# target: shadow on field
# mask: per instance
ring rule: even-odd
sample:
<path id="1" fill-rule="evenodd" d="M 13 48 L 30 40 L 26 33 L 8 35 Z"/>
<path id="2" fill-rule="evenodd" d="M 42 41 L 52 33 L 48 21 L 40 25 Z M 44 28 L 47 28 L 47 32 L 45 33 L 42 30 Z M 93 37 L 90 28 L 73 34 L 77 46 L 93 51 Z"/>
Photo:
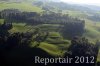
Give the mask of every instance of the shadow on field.
<path id="1" fill-rule="evenodd" d="M 39 65 L 43 65 L 41 64 L 37 64 L 33 63 L 35 62 L 35 56 L 38 56 L 44 58 L 48 58 L 53 57 L 48 54 L 48 53 L 43 50 L 39 48 L 35 48 L 25 47 L 16 47 L 11 50 L 3 53 L 1 57 L 0 55 L 1 58 L 0 61 L 2 65 L 7 66 L 28 66 Z"/>

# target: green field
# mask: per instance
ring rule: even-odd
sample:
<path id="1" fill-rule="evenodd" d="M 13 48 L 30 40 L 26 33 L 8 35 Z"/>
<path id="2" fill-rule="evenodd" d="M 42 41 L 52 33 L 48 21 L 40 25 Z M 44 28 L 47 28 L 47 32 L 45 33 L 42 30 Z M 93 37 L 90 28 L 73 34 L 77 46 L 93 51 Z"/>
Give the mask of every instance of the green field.
<path id="1" fill-rule="evenodd" d="M 43 10 L 41 8 L 34 6 L 30 3 L 23 2 L 21 3 L 12 3 L 2 2 L 4 3 L 0 3 L 0 10 L 9 9 L 19 9 L 20 11 L 33 12 L 42 12 Z"/>

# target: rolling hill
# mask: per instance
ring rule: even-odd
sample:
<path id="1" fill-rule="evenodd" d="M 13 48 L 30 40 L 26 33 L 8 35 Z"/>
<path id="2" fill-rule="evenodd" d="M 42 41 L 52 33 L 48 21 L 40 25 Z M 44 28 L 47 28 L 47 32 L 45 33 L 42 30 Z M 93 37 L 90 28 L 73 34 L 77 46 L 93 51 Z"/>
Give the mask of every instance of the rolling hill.
<path id="1" fill-rule="evenodd" d="M 100 35 L 100 29 L 99 31 L 100 25 L 100 19 L 99 21 L 100 17 L 100 13 L 99 15 L 100 9 L 99 11 L 100 7 L 99 6 L 87 5 L 83 5 L 71 4 L 60 2 L 43 2 L 43 3 L 36 1 L 37 4 L 33 4 L 35 3 L 32 4 L 35 5 L 39 7 L 42 6 L 41 7 L 43 8 L 41 9 L 45 8 L 44 11 L 46 8 L 47 11 L 51 11 L 65 14 L 69 14 L 69 16 L 76 18 L 76 17 L 81 19 L 85 20 L 86 25 L 85 26 L 86 33 L 85 31 L 84 36 L 88 37 L 90 40 L 90 38 L 94 40 L 94 41 L 98 39 L 100 39 L 98 35 Z M 40 3 L 42 4 L 39 6 L 38 4 Z"/>
<path id="2" fill-rule="evenodd" d="M 29 2 L 26 1 L 22 2 L 24 1 L 20 2 L 14 2 L 10 1 L 12 2 L 8 1 L 3 1 L 5 2 L 0 1 L 0 11 L 6 9 L 19 9 L 21 11 L 34 12 L 42 12 L 43 10 L 39 7 L 33 6 L 31 2 L 30 4 L 30 0 Z"/>
<path id="3" fill-rule="evenodd" d="M 41 13 L 42 12 L 47 10 L 43 9 L 43 7 L 49 8 L 48 11 L 58 12 L 59 14 L 59 12 L 65 14 L 70 14 L 68 15 L 76 18 L 77 17 L 81 19 L 84 19 L 86 24 L 85 29 L 86 33 L 85 31 L 84 36 L 88 37 L 91 41 L 93 40 L 95 41 L 96 39 L 100 39 L 98 35 L 100 35 L 100 29 L 99 31 L 100 23 L 99 18 L 96 20 L 92 20 L 92 18 L 90 17 L 94 16 L 95 18 L 95 14 L 98 18 L 100 15 L 99 13 L 98 15 L 99 10 L 96 10 L 100 7 L 95 6 L 92 8 L 91 6 L 93 5 L 81 5 L 71 4 L 60 2 L 55 2 L 51 0 L 48 2 L 49 1 L 39 0 L 4 0 L 6 1 L 2 0 L 0 2 L 0 10 L 7 9 L 19 9 L 20 11 L 35 12 Z M 15 25 L 15 28 L 12 30 L 16 30 L 14 29 L 18 30 L 19 28 L 19 27 L 17 28 L 18 25 Z M 23 30 L 24 28 L 20 26 Z M 93 8 L 96 7 L 95 9 Z"/>
<path id="4" fill-rule="evenodd" d="M 31 0 L 4 0 L 6 1 L 2 0 L 0 2 L 0 10 L 7 9 L 19 9 L 20 11 L 35 12 L 41 13 L 42 12 L 47 10 L 43 9 L 43 7 L 49 8 L 48 11 L 58 12 L 59 14 L 59 12 L 65 14 L 70 14 L 68 15 L 76 18 L 77 17 L 81 19 L 84 19 L 86 23 L 85 30 L 86 28 L 86 33 L 85 31 L 84 36 L 89 37 L 87 38 L 92 38 L 94 40 L 98 38 L 100 39 L 98 36 L 100 32 L 99 27 L 100 26 L 99 23 L 100 25 L 99 21 L 100 23 L 99 18 L 100 14 L 98 14 L 99 10 L 97 10 L 97 8 L 99 9 L 99 7 L 95 6 L 92 8 L 91 6 L 93 5 L 80 5 L 72 4 L 68 4 L 61 2 L 54 2 L 50 0 L 48 3 L 48 1 L 44 2 L 44 0 L 34 0 L 35 1 Z M 91 19 L 94 18 L 95 16 L 99 17 L 95 20 Z M 95 9 L 93 8 L 96 7 Z M 43 3 L 41 2 L 43 1 Z M 39 4 L 41 5 L 38 5 Z"/>
<path id="5" fill-rule="evenodd" d="M 15 0 L 0 0 L 0 11 L 6 9 L 19 9 L 21 11 L 32 12 L 36 12 L 40 13 L 44 11 L 45 11 L 47 10 L 42 7 L 48 8 L 47 11 L 52 11 L 57 13 L 68 14 L 72 17 L 75 18 L 77 17 L 81 19 L 84 19 L 86 24 L 85 25 L 85 31 L 84 36 L 88 38 L 93 44 L 94 42 L 95 44 L 96 40 L 100 40 L 100 23 L 99 18 L 100 14 L 99 12 L 100 10 L 98 9 L 99 7 L 94 6 L 92 9 L 91 6 L 85 5 L 86 6 L 73 4 L 68 4 L 60 2 L 45 2 L 44 4 L 44 2 L 38 6 L 39 5 L 33 4 L 36 3 L 42 3 L 39 1 L 44 1 L 42 0 L 34 0 L 36 1 L 30 0 L 21 0 L 15 1 L 17 0 L 13 1 Z M 59 56 L 57 55 L 63 56 L 64 52 L 64 50 L 62 54 L 61 55 L 62 50 L 61 47 L 67 48 L 69 46 L 70 42 L 70 40 L 66 40 L 65 38 L 66 43 L 64 44 L 58 44 L 56 45 L 45 42 L 41 43 L 39 47 L 37 48 L 40 48 L 44 50 L 50 54 L 54 56 Z M 13 24 L 14 26 L 15 27 L 11 30 L 14 32 L 23 32 L 27 30 L 28 30 L 28 28 L 32 27 L 30 26 L 25 27 L 24 28 L 25 24 L 15 24 L 17 23 Z M 92 19 L 94 17 L 97 16 L 98 18 L 96 20 Z M 35 44 L 33 42 L 31 47 L 34 47 Z M 4 22 L 2 21 L 4 20 L 0 19 L 0 23 Z M 51 24 L 49 28 L 53 28 L 51 27 L 56 25 L 53 25 L 51 26 Z M 96 9 L 93 8 L 97 7 L 96 8 Z M 54 34 L 57 35 L 57 33 Z M 52 51 L 51 49 L 52 47 Z"/>

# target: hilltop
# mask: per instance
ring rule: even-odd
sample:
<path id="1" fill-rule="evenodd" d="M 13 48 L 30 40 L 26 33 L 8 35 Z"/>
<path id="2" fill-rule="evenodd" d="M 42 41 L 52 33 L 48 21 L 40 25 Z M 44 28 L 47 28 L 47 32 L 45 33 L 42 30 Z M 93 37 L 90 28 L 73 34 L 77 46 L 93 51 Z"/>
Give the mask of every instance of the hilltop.
<path id="1" fill-rule="evenodd" d="M 29 0 L 28 1 L 27 3 L 27 0 L 26 1 L 24 0 L 25 1 L 21 0 L 16 1 L 16 0 L 15 1 L 13 0 L 9 1 L 11 0 L 7 0 L 5 1 L 0 1 L 0 11 L 4 9 L 19 9 L 21 11 L 34 12 L 42 12 L 43 10 L 39 7 L 33 6 L 32 3 L 30 3 L 32 0 L 29 1 Z"/>

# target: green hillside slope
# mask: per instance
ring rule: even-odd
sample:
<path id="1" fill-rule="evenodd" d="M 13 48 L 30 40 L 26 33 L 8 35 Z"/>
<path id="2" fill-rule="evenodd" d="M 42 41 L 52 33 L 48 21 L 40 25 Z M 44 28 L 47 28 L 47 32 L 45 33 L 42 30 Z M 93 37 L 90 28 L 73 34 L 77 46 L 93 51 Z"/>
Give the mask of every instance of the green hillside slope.
<path id="1" fill-rule="evenodd" d="M 24 2 L 20 3 L 14 3 L 2 2 L 4 3 L 0 3 L 0 10 L 7 9 L 18 9 L 22 11 L 33 12 L 41 12 L 44 11 L 40 8 L 32 5 L 32 4 Z"/>

